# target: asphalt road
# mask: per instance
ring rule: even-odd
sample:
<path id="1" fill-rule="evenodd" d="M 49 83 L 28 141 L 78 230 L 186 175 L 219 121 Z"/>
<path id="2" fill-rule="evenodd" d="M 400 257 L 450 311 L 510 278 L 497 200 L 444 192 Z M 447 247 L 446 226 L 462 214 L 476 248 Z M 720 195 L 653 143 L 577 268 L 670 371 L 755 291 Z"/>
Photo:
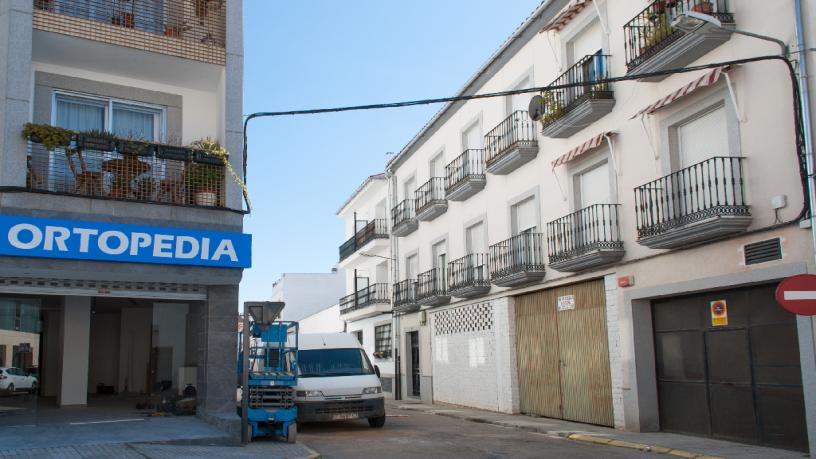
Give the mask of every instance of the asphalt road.
<path id="1" fill-rule="evenodd" d="M 387 405 L 387 423 L 382 429 L 370 428 L 366 421 L 303 424 L 298 426 L 298 440 L 321 454 L 324 458 L 331 459 L 370 457 L 394 458 L 575 458 L 640 458 L 648 456 L 654 458 L 654 454 L 614 447 L 585 444 L 566 439 L 497 426 L 413 411 L 400 410 Z"/>

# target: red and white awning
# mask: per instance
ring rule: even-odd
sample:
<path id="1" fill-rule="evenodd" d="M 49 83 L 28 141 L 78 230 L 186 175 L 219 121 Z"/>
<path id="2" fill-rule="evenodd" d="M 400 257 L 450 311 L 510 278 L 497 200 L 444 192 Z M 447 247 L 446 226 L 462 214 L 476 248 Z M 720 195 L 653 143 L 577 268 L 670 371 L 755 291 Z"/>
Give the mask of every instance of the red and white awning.
<path id="1" fill-rule="evenodd" d="M 675 91 L 642 109 L 629 119 L 632 119 L 649 115 L 700 88 L 712 85 L 719 80 L 723 73 L 730 70 L 730 66 L 723 66 L 714 69 L 683 87 Z"/>
<path id="2" fill-rule="evenodd" d="M 593 0 L 571 0 L 569 4 L 554 18 L 545 26 L 543 27 L 542 32 L 544 32 L 552 30 L 559 31 L 585 8 Z"/>
<path id="3" fill-rule="evenodd" d="M 553 169 L 558 166 L 565 164 L 575 159 L 588 151 L 599 147 L 604 141 L 606 137 L 614 135 L 613 131 L 606 131 L 608 132 L 603 132 L 567 152 L 550 163 Z"/>

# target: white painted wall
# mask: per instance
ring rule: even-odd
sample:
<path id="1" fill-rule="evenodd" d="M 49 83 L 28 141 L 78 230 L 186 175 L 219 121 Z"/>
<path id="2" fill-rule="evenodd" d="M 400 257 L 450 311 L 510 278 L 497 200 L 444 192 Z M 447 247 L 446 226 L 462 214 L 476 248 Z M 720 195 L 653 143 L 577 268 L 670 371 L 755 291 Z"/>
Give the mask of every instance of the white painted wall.
<path id="1" fill-rule="evenodd" d="M 151 338 L 151 330 L 152 312 L 151 308 L 128 307 L 122 309 L 121 320 L 121 325 L 119 369 L 119 383 L 118 392 L 143 393 L 147 391 L 146 369 L 148 369 Z"/>
<path id="2" fill-rule="evenodd" d="M 299 332 L 303 334 L 322 333 L 335 333 L 344 331 L 344 322 L 340 319 L 339 305 L 335 305 L 312 314 L 299 320 Z"/>
<path id="3" fill-rule="evenodd" d="M 371 362 L 379 367 L 383 377 L 388 376 L 390 377 L 394 375 L 394 361 L 393 356 L 386 358 L 376 358 L 372 355 L 375 351 L 375 326 L 392 322 L 392 318 L 390 313 L 346 323 L 346 330 L 349 334 L 358 331 L 363 331 L 363 347 Z M 392 344 L 394 337 L 393 324 L 392 326 Z"/>
<path id="4" fill-rule="evenodd" d="M 344 273 L 340 270 L 332 273 L 285 273 L 273 284 L 271 301 L 284 301 L 286 305 L 281 314 L 282 320 L 289 320 L 298 321 L 330 306 L 337 303 L 339 298 L 344 297 L 345 287 Z"/>

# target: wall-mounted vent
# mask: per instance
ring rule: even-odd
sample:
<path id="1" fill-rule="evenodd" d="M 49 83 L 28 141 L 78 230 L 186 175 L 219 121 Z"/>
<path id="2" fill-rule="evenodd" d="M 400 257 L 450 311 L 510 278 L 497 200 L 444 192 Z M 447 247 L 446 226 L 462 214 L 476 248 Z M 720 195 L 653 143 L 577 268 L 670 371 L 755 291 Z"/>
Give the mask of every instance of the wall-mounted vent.
<path id="1" fill-rule="evenodd" d="M 779 238 L 771 239 L 745 245 L 744 248 L 745 265 L 749 265 L 782 259 L 781 242 Z"/>

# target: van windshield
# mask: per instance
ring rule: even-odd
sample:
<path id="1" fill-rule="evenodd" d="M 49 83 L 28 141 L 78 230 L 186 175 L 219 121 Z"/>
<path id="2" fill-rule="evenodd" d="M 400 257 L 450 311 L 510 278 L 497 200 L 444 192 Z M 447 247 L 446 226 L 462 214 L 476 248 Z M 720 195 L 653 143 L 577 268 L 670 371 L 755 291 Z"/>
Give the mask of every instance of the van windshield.
<path id="1" fill-rule="evenodd" d="M 299 350 L 298 355 L 299 377 L 323 377 L 364 375 L 375 374 L 372 366 L 364 352 L 356 347 L 346 349 L 331 349 Z"/>

